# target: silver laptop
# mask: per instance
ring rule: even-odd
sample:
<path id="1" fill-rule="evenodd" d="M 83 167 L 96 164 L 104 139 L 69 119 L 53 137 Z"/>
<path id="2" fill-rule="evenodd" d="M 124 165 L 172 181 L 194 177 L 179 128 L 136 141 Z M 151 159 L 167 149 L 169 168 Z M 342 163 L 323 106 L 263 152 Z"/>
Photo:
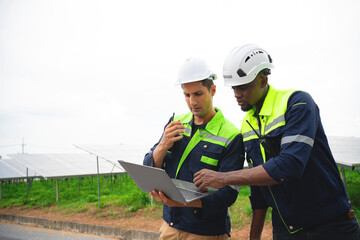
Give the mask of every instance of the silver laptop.
<path id="1" fill-rule="evenodd" d="M 167 197 L 178 202 L 187 203 L 195 200 L 210 195 L 218 190 L 213 188 L 208 188 L 207 192 L 202 191 L 198 188 L 191 182 L 184 181 L 176 179 L 171 179 L 165 171 L 165 170 L 158 168 L 146 166 L 118 160 L 120 164 L 126 171 L 134 181 L 141 190 L 146 192 L 150 192 L 155 189 L 158 191 L 162 191 Z"/>

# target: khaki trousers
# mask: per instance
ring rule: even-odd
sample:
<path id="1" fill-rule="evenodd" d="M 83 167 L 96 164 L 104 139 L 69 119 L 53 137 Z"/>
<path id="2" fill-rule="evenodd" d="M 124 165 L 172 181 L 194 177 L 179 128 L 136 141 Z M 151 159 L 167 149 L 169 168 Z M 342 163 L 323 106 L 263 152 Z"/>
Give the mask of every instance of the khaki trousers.
<path id="1" fill-rule="evenodd" d="M 214 236 L 208 236 L 198 235 L 179 230 L 169 226 L 163 219 L 163 223 L 160 229 L 160 235 L 159 240 L 228 240 L 229 238 L 227 234 Z"/>

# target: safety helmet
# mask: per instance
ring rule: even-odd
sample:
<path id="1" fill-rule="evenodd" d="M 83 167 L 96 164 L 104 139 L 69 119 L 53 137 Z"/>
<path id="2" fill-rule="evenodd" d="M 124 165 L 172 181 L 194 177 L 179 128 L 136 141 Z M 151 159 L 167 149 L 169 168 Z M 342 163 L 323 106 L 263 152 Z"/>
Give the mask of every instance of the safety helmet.
<path id="1" fill-rule="evenodd" d="M 254 44 L 248 44 L 243 46 L 234 48 L 229 54 L 226 59 L 223 68 L 223 72 L 224 82 L 225 86 L 234 86 L 247 84 L 255 79 L 258 73 L 264 69 L 269 69 L 268 74 L 270 74 L 270 69 L 274 67 L 270 56 L 265 50 Z"/>
<path id="2" fill-rule="evenodd" d="M 200 81 L 206 79 L 216 80 L 217 79 L 217 75 L 213 73 L 212 72 L 207 64 L 204 60 L 198 58 L 192 57 L 190 58 L 189 58 L 181 65 L 178 77 L 178 81 L 175 83 L 176 85 L 193 82 Z"/>

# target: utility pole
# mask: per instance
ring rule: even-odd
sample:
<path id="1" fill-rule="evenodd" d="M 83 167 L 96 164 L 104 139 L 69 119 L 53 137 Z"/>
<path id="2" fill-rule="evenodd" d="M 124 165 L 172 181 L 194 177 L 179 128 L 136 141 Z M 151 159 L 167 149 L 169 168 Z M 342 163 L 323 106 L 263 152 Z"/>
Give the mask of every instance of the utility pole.
<path id="1" fill-rule="evenodd" d="M 25 147 L 24 138 L 22 138 L 23 142 L 22 140 L 22 154 L 26 153 L 25 152 L 24 149 Z"/>

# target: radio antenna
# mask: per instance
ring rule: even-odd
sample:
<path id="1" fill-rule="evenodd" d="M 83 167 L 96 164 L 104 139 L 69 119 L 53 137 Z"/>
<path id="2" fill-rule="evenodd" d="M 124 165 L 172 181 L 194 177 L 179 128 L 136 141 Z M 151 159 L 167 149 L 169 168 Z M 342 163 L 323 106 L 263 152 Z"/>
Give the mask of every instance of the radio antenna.
<path id="1" fill-rule="evenodd" d="M 253 127 L 249 122 L 247 119 L 246 121 L 252 129 L 256 134 L 260 140 L 261 136 Z"/>

